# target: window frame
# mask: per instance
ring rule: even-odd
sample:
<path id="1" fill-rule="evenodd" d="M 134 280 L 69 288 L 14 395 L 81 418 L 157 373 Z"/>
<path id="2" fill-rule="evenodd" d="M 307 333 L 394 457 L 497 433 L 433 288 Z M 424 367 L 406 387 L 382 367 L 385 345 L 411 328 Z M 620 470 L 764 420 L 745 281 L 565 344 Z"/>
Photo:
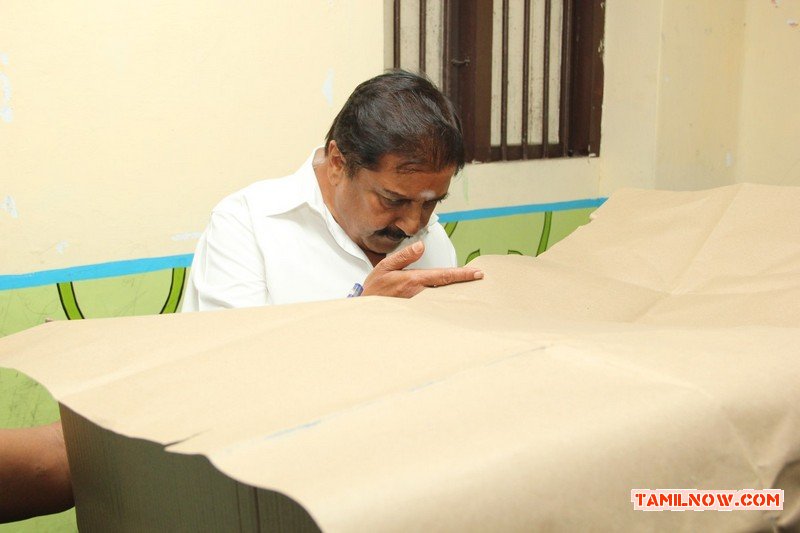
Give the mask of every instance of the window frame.
<path id="1" fill-rule="evenodd" d="M 508 82 L 509 57 L 508 52 L 508 26 L 509 0 L 502 0 L 503 20 L 501 80 L 500 145 L 491 145 L 491 131 L 493 0 L 441 0 L 443 9 L 443 90 L 458 108 L 462 121 L 468 161 L 486 162 L 590 156 L 599 156 L 600 150 L 604 72 L 603 63 L 605 0 L 563 0 L 560 87 L 558 143 L 529 144 L 528 117 L 530 110 L 528 95 L 529 71 L 531 0 L 524 0 L 524 37 L 522 65 L 523 87 L 510 88 Z M 522 143 L 513 145 L 507 143 L 507 103 L 510 90 L 520 90 L 522 103 Z M 547 38 L 543 56 L 544 70 L 542 93 L 542 139 L 549 139 L 549 107 L 550 89 L 549 78 L 551 41 Z M 400 31 L 401 21 L 401 0 L 393 0 L 393 63 L 395 68 L 401 67 Z M 419 0 L 419 71 L 425 72 L 426 28 L 426 0 Z M 550 35 L 550 17 L 552 0 L 545 0 L 545 35 Z"/>

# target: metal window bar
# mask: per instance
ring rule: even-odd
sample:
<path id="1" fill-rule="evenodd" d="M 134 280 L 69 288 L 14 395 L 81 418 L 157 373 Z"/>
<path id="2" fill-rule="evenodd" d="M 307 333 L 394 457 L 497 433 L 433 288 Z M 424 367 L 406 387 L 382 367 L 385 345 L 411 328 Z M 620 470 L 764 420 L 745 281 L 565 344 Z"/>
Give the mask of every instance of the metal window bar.
<path id="1" fill-rule="evenodd" d="M 508 85 L 508 58 L 509 24 L 509 0 L 503 0 L 502 5 L 502 43 L 501 66 L 501 112 L 500 135 L 500 156 L 501 160 L 507 160 L 508 154 L 507 137 Z"/>
<path id="2" fill-rule="evenodd" d="M 551 34 L 550 30 L 551 22 L 551 0 L 545 0 L 544 31 L 544 47 L 543 70 L 542 105 L 542 158 L 548 158 L 549 138 L 549 102 L 550 80 L 550 46 Z"/>
<path id="3" fill-rule="evenodd" d="M 450 68 L 452 57 L 452 39 L 450 23 L 453 16 L 452 11 L 451 0 L 443 0 L 442 36 L 444 45 L 443 48 L 442 74 L 442 89 L 448 96 L 453 97 L 452 74 L 452 69 Z"/>
<path id="4" fill-rule="evenodd" d="M 563 0 L 562 48 L 561 55 L 560 105 L 559 124 L 559 140 L 560 156 L 565 157 L 570 156 L 569 149 L 569 142 L 570 130 L 569 126 L 570 108 L 571 77 L 572 61 L 572 34 L 573 0 Z"/>
<path id="5" fill-rule="evenodd" d="M 530 56 L 532 45 L 531 35 L 532 23 L 532 13 L 531 0 L 523 0 L 522 56 L 520 107 L 521 118 L 520 145 L 510 145 L 508 114 L 510 94 L 509 89 L 509 46 L 510 32 L 509 28 L 510 12 L 509 0 L 502 0 L 501 24 L 502 30 L 500 61 L 501 65 L 500 96 L 500 134 L 499 145 L 493 146 L 491 160 L 500 161 L 547 158 L 562 155 L 560 132 L 565 117 L 559 112 L 559 142 L 550 147 L 550 78 L 552 47 L 552 0 L 543 0 L 543 24 L 541 41 L 543 46 L 541 66 L 543 70 L 542 83 L 537 95 L 541 100 L 541 109 L 539 113 L 541 121 L 540 129 L 542 138 L 537 144 L 531 144 L 529 120 L 531 109 L 530 90 L 532 78 Z M 563 27 L 561 51 L 569 44 Z M 564 63 L 562 55 L 562 75 L 568 75 Z M 565 96 L 562 92 L 559 104 L 559 111 Z"/>
<path id="6" fill-rule="evenodd" d="M 426 41 L 427 31 L 426 27 L 427 11 L 426 0 L 420 0 L 419 3 L 419 71 L 423 74 L 426 70 Z"/>
<path id="7" fill-rule="evenodd" d="M 393 11 L 393 68 L 400 68 L 401 52 L 401 32 L 400 34 L 401 17 L 400 13 L 401 7 L 401 0 L 394 0 Z"/>
<path id="8" fill-rule="evenodd" d="M 522 64 L 523 68 L 522 83 L 522 112 L 521 123 L 522 127 L 521 138 L 521 159 L 528 159 L 528 144 L 529 146 L 528 131 L 529 100 L 530 54 L 530 26 L 531 8 L 530 4 L 531 0 L 524 0 L 523 29 L 523 53 Z"/>

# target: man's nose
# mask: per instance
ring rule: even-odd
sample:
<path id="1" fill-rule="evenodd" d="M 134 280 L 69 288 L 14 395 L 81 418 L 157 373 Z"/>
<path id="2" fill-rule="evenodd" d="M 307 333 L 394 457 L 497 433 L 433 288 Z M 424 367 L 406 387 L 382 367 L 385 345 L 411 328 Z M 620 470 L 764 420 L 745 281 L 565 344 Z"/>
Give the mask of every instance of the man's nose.
<path id="1" fill-rule="evenodd" d="M 421 204 L 416 202 L 410 202 L 402 211 L 395 224 L 395 225 L 409 236 L 412 236 L 419 232 L 423 225 L 427 223 L 427 220 L 423 220 L 424 214 L 423 209 Z"/>

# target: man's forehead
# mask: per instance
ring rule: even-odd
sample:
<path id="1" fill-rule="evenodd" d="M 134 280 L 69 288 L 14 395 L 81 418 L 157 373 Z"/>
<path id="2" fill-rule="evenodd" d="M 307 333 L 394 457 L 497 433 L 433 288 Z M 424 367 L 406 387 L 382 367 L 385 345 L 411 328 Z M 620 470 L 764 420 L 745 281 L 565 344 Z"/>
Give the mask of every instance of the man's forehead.
<path id="1" fill-rule="evenodd" d="M 401 162 L 396 155 L 391 154 L 381 159 L 382 165 L 376 170 L 365 169 L 357 174 L 366 179 L 372 189 L 393 199 L 420 199 L 425 201 L 444 198 L 449 188 L 450 181 L 455 171 L 455 165 L 436 171 L 420 166 L 404 165 L 397 169 Z"/>
<path id="2" fill-rule="evenodd" d="M 393 187 L 389 185 L 387 186 L 377 186 L 377 191 L 383 195 L 393 199 L 417 199 L 425 201 L 436 200 L 441 200 L 448 196 L 447 188 L 443 187 L 440 192 L 430 188 L 424 188 L 421 190 L 407 190 L 401 187 Z"/>
<path id="3" fill-rule="evenodd" d="M 448 165 L 442 168 L 438 168 L 433 161 L 426 160 L 418 158 L 403 156 L 394 153 L 390 153 L 382 156 L 379 160 L 378 171 L 391 172 L 400 174 L 409 173 L 433 173 L 441 171 L 445 171 L 450 168 L 455 169 L 455 165 Z"/>
<path id="4" fill-rule="evenodd" d="M 413 161 L 401 161 L 392 167 L 393 166 L 386 165 L 386 170 L 390 170 L 396 173 L 407 173 L 434 172 L 435 168 L 431 165 L 423 162 Z"/>

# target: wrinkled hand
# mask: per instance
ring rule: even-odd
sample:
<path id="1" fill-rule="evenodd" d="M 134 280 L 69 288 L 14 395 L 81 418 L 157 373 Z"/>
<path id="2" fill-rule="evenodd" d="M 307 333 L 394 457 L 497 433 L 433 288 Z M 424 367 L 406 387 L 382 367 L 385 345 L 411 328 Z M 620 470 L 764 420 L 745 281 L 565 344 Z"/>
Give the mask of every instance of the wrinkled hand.
<path id="1" fill-rule="evenodd" d="M 416 261 L 423 255 L 424 249 L 423 243 L 419 241 L 387 257 L 380 261 L 366 279 L 363 285 L 364 289 L 362 295 L 377 295 L 409 298 L 417 294 L 427 287 L 434 287 L 475 280 L 483 278 L 483 273 L 479 269 L 468 267 L 433 269 L 402 270 Z"/>

